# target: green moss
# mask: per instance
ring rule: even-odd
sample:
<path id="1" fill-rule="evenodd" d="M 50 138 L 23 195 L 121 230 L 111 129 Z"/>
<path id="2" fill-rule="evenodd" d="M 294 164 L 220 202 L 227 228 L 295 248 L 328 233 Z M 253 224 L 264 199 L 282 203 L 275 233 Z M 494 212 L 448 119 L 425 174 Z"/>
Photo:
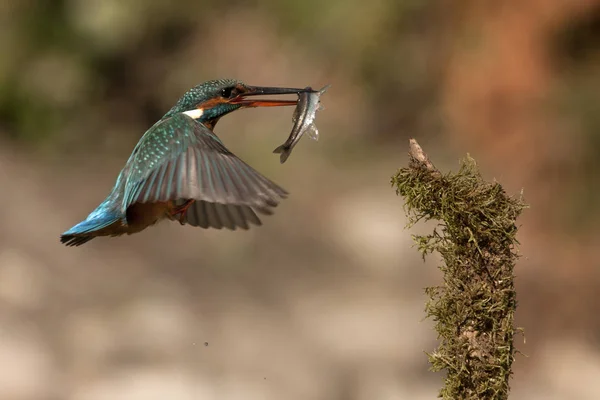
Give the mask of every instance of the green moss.
<path id="1" fill-rule="evenodd" d="M 438 220 L 439 224 L 430 235 L 413 237 L 423 257 L 435 251 L 441 254 L 443 263 L 440 268 L 444 276 L 444 285 L 425 289 L 429 298 L 426 308 L 427 316 L 433 319 L 440 343 L 437 349 L 428 355 L 433 371 L 446 370 L 445 385 L 439 396 L 445 399 L 507 399 L 509 391 L 509 380 L 515 352 L 513 337 L 516 331 L 513 326 L 514 314 L 517 305 L 513 271 L 517 258 L 516 220 L 526 206 L 522 199 L 508 196 L 498 182 L 485 182 L 478 171 L 475 161 L 468 156 L 461 162 L 459 173 L 442 174 L 434 168 L 424 155 L 419 159 L 412 151 L 409 167 L 400 169 L 391 179 L 396 192 L 404 198 L 410 226 L 421 220 Z"/>

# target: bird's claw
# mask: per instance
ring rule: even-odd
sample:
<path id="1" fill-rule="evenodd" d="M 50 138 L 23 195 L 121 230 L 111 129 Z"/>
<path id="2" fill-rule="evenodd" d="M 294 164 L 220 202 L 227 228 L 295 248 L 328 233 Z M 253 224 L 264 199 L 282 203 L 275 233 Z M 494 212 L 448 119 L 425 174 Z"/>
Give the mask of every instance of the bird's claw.
<path id="1" fill-rule="evenodd" d="M 172 214 L 173 217 L 179 215 L 178 221 L 179 221 L 181 225 L 185 224 L 184 220 L 187 209 L 193 204 L 195 200 L 191 199 L 188 199 L 185 203 L 180 206 L 176 208 L 175 208 Z"/>

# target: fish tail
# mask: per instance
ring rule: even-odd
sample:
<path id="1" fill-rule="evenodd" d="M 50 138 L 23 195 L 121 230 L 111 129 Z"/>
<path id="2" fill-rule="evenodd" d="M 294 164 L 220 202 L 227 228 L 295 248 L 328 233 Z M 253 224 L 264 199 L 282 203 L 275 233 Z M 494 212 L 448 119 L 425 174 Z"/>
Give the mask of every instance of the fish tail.
<path id="1" fill-rule="evenodd" d="M 280 163 L 283 164 L 288 158 L 291 153 L 291 148 L 290 146 L 286 146 L 286 144 L 283 144 L 275 149 L 272 153 L 276 153 L 280 154 Z"/>

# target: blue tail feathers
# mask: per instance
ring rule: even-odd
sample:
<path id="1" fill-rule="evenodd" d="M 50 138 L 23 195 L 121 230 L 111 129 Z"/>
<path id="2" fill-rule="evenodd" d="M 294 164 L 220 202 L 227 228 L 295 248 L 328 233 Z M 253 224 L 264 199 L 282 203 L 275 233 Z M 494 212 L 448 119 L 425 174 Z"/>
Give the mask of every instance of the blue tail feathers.
<path id="1" fill-rule="evenodd" d="M 94 234 L 102 229 L 107 227 L 121 219 L 120 215 L 114 211 L 108 210 L 104 202 L 83 221 L 74 226 L 62 234 L 60 239 L 62 243 L 68 246 L 79 246 L 91 240 L 98 235 Z"/>

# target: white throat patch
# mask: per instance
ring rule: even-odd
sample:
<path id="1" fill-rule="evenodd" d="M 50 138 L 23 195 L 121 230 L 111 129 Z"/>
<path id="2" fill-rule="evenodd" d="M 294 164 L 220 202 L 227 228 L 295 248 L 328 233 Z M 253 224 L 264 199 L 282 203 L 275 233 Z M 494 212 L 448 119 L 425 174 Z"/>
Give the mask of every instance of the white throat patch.
<path id="1" fill-rule="evenodd" d="M 183 114 L 184 114 L 196 120 L 200 118 L 203 114 L 205 112 L 201 109 L 195 109 L 191 110 L 183 112 Z"/>

